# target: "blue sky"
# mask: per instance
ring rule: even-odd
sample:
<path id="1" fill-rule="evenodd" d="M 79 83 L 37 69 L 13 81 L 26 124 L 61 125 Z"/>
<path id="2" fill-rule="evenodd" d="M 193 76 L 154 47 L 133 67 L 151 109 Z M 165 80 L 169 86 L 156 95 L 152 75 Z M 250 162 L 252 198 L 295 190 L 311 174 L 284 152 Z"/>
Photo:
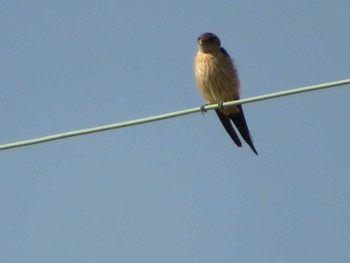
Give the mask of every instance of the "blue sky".
<path id="1" fill-rule="evenodd" d="M 350 262 L 350 212 L 349 111 L 349 86 L 331 89 L 244 105 L 245 113 L 259 156 L 255 156 L 247 145 L 237 148 L 225 132 L 214 112 L 200 113 L 148 124 L 0 152 L 0 227 L 0 262 L 302 262 Z M 0 115 L 1 121 L 0 144 L 133 119 L 203 105 L 203 100 L 198 91 L 193 74 L 193 59 L 198 35 L 207 31 L 216 33 L 225 48 L 235 60 L 240 75 L 242 98 L 303 86 L 349 78 L 350 58 L 349 52 L 350 40 L 349 24 L 350 1 L 183 1 L 2 1 L 0 12 L 0 66 L 1 76 Z"/>

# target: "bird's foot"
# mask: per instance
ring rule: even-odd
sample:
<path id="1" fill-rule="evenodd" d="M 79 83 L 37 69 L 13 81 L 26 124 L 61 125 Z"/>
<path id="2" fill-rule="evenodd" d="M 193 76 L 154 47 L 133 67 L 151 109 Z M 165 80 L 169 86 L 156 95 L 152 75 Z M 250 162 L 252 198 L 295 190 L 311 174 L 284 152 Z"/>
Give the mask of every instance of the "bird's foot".
<path id="1" fill-rule="evenodd" d="M 225 108 L 223 106 L 223 103 L 226 101 L 222 101 L 218 103 L 219 109 L 223 110 L 221 109 Z"/>
<path id="2" fill-rule="evenodd" d="M 206 107 L 205 106 L 209 104 L 203 104 L 205 105 L 200 106 L 200 110 L 203 115 L 208 111 L 204 108 Z"/>

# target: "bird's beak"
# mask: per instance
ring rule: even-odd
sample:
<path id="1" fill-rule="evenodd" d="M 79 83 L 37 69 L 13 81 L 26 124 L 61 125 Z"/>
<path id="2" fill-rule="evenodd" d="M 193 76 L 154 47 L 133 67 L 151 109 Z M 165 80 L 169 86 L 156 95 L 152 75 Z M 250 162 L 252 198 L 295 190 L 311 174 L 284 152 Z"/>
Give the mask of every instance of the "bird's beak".
<path id="1" fill-rule="evenodd" d="M 202 38 L 199 38 L 198 41 L 199 44 L 202 44 L 206 42 L 206 40 Z"/>

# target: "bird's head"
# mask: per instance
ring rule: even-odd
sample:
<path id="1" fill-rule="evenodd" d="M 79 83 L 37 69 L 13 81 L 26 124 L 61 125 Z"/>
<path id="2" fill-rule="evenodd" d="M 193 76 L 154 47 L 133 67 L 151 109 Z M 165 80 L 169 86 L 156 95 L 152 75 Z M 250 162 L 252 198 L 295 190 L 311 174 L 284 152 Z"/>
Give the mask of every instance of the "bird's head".
<path id="1" fill-rule="evenodd" d="M 201 52 L 206 53 L 210 53 L 220 51 L 221 44 L 220 40 L 215 34 L 206 32 L 208 33 L 206 33 L 201 34 L 198 38 L 198 47 Z"/>

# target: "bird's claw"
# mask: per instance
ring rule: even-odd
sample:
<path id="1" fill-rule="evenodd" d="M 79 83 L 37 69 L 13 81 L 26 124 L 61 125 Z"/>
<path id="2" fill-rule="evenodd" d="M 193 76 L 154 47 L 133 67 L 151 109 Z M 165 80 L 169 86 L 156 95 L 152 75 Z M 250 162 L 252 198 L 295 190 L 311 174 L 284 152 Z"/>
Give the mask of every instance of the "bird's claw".
<path id="1" fill-rule="evenodd" d="M 223 109 L 224 108 L 223 105 L 224 101 L 222 101 L 218 103 L 218 105 L 219 109 Z"/>
<path id="2" fill-rule="evenodd" d="M 200 106 L 200 110 L 203 115 L 207 112 L 206 108 L 205 107 L 207 104 Z"/>

